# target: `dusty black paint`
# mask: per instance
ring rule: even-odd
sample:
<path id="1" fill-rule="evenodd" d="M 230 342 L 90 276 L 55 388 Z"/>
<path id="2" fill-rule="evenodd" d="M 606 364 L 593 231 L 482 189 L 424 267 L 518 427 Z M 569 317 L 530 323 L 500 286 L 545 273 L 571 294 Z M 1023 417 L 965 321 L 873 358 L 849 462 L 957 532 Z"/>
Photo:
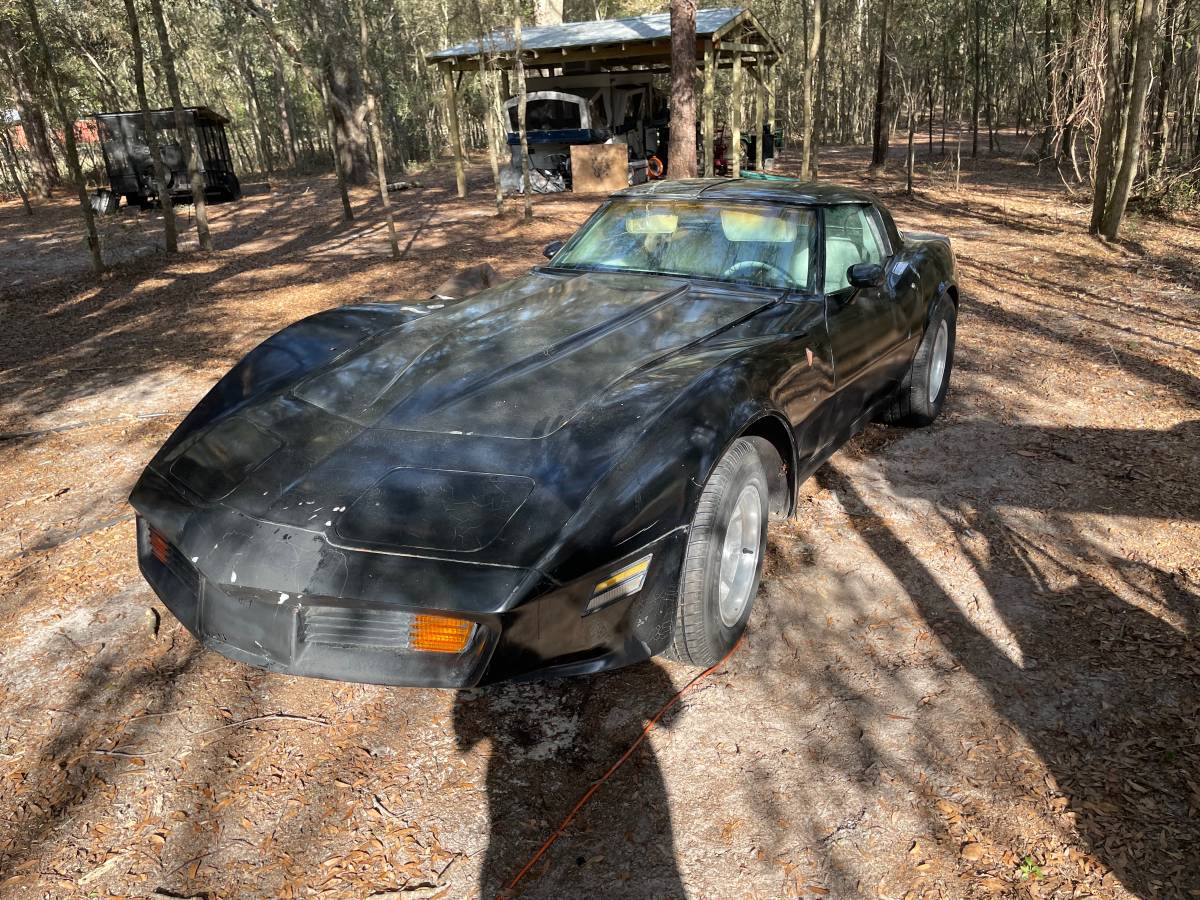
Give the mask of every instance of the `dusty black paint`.
<path id="1" fill-rule="evenodd" d="M 566 272 L 549 266 L 461 301 L 423 305 L 374 304 L 339 308 L 300 321 L 261 344 L 218 383 L 163 446 L 135 487 L 131 501 L 140 514 L 139 557 L 144 574 L 173 612 L 207 644 L 237 659 L 276 670 L 333 678 L 387 683 L 460 686 L 538 674 L 588 673 L 640 660 L 666 648 L 674 619 L 674 596 L 689 523 L 705 477 L 730 443 L 746 431 L 775 436 L 793 488 L 866 421 L 894 387 L 912 357 L 934 298 L 956 292 L 949 241 L 934 235 L 904 237 L 880 207 L 892 252 L 881 285 L 824 296 L 657 276 Z M 392 611 L 450 611 L 482 626 L 461 657 L 371 648 L 349 639 L 340 647 L 308 643 L 309 621 L 357 622 L 347 633 L 376 635 Z M 647 185 L 635 193 L 813 205 L 874 202 L 864 194 L 826 186 L 710 180 Z M 649 552 L 654 558 L 644 589 L 589 615 L 583 614 L 596 582 Z M 162 566 L 148 550 L 148 523 L 172 542 L 174 566 Z"/>

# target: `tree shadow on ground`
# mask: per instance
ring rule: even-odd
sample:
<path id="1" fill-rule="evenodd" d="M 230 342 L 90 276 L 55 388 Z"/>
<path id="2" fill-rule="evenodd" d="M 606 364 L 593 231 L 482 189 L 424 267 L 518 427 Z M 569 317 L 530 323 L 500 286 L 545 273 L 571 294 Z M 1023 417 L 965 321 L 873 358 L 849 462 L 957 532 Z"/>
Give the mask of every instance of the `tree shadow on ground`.
<path id="1" fill-rule="evenodd" d="M 232 246 L 217 253 L 151 257 L 120 266 L 100 279 L 77 278 L 0 293 L 0 310 L 9 325 L 0 339 L 3 432 L 9 434 L 39 427 L 37 422 L 70 404 L 92 404 L 116 391 L 132 394 L 140 413 L 159 413 L 171 398 L 169 372 L 184 372 L 222 362 L 230 366 L 250 347 L 292 321 L 338 303 L 417 299 L 428 296 L 434 286 L 474 259 L 516 253 L 533 261 L 542 242 L 531 229 L 519 230 L 515 221 L 454 200 L 446 186 L 439 183 L 393 200 L 402 243 L 409 242 L 401 262 L 390 262 L 382 236 L 382 221 L 373 204 L 363 206 L 352 223 L 337 220 L 332 185 L 327 180 L 283 186 L 251 210 L 231 210 L 219 236 Z M 3 240 L 15 261 L 41 239 L 22 239 L 19 222 Z M 547 207 L 583 213 L 568 200 Z M 361 294 L 346 296 L 346 284 L 361 284 Z M 294 313 L 278 306 L 286 301 L 299 304 Z M 111 400 L 94 418 L 111 415 Z M 54 234 L 70 228 L 65 221 Z M 261 301 L 274 293 L 281 299 Z"/>
<path id="2" fill-rule="evenodd" d="M 52 706 L 63 718 L 62 724 L 52 728 L 41 743 L 26 749 L 21 764 L 23 775 L 0 801 L 0 872 L 21 872 L 58 840 L 57 831 L 71 822 L 77 809 L 110 792 L 109 785 L 122 775 L 154 767 L 157 749 L 146 740 L 159 718 L 177 711 L 178 685 L 195 666 L 201 649 L 193 641 L 170 638 L 143 660 L 130 661 L 125 641 L 109 641 L 90 657 L 68 697 Z M 6 714 L 12 722 L 28 722 L 27 716 L 45 712 L 45 696 L 31 696 L 24 707 L 12 708 Z"/>
<path id="3" fill-rule="evenodd" d="M 935 637 L 987 692 L 995 709 L 1023 733 L 1068 799 L 1065 813 L 1083 845 L 1131 891 L 1144 896 L 1200 890 L 1200 874 L 1192 854 L 1200 842 L 1200 747 L 1195 729 L 1200 703 L 1195 686 L 1200 669 L 1200 589 L 1192 574 L 1165 568 L 1156 561 L 1129 558 L 1077 527 L 1075 512 L 1195 521 L 1200 515 L 1190 488 L 1170 479 L 1187 476 L 1200 454 L 1200 428 L 1194 422 L 1169 432 L 1109 429 L 1003 428 L 972 423 L 963 430 L 985 428 L 992 451 L 970 461 L 973 469 L 995 467 L 994 488 L 981 497 L 961 494 L 953 473 L 940 479 L 933 468 L 914 472 L 889 453 L 867 461 L 880 467 L 889 491 L 932 508 L 944 531 L 957 535 L 958 556 L 968 562 L 1016 647 L 1005 650 L 946 586 L 945 578 L 889 522 L 889 513 L 833 466 L 822 468 L 817 481 L 835 493 L 844 507 L 866 511 L 849 519 L 856 533 L 902 586 Z M 1054 471 L 1088 450 L 1093 464 L 1110 452 L 1116 464 L 1109 478 Z M 1048 463 L 1031 477 L 1013 478 L 1011 453 L 1017 448 L 1043 449 Z M 1136 478 L 1122 489 L 1120 483 L 1152 447 L 1162 451 L 1158 484 Z M 1031 529 L 1021 517 L 1033 510 L 1043 514 L 1042 524 Z"/>
<path id="4" fill-rule="evenodd" d="M 590 678 L 506 684 L 458 693 L 453 716 L 459 750 L 468 751 L 485 741 L 491 743 L 486 776 L 489 831 L 480 873 L 480 897 L 498 897 L 587 790 L 637 737 L 649 717 L 676 692 L 661 665 L 649 663 Z M 607 897 L 683 898 L 685 893 L 676 863 L 671 820 L 664 779 L 649 740 L 600 789 L 595 798 L 517 886 L 517 895 L 536 897 L 570 897 L 580 881 L 608 884 Z M 670 729 L 670 712 L 658 725 Z"/>

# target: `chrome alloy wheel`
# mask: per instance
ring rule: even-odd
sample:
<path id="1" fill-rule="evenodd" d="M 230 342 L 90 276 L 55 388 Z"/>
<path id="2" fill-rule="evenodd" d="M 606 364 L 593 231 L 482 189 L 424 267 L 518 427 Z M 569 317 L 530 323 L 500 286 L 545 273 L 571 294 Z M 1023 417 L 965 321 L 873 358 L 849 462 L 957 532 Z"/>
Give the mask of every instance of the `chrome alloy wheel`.
<path id="1" fill-rule="evenodd" d="M 942 386 L 945 375 L 948 353 L 948 327 L 946 321 L 942 319 L 939 323 L 932 350 L 929 367 L 928 392 L 928 399 L 931 404 L 935 403 Z"/>
<path id="2" fill-rule="evenodd" d="M 727 628 L 737 625 L 750 599 L 761 550 L 761 498 L 756 484 L 747 484 L 738 497 L 729 520 L 722 549 L 719 579 L 719 609 L 722 622 Z"/>

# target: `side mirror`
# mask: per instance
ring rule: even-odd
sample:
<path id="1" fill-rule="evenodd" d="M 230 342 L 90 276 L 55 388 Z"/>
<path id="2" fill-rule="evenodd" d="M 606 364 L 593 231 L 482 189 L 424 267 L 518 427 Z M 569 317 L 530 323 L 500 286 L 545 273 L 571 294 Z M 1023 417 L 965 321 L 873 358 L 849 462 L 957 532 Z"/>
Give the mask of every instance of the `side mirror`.
<path id="1" fill-rule="evenodd" d="M 847 272 L 849 284 L 856 288 L 868 288 L 877 286 L 882 283 L 884 276 L 884 270 L 881 265 L 874 263 L 859 263 L 850 267 Z"/>
<path id="2" fill-rule="evenodd" d="M 560 240 L 555 240 L 546 245 L 543 251 L 543 256 L 549 260 L 552 260 L 557 253 L 564 247 L 564 241 Z"/>

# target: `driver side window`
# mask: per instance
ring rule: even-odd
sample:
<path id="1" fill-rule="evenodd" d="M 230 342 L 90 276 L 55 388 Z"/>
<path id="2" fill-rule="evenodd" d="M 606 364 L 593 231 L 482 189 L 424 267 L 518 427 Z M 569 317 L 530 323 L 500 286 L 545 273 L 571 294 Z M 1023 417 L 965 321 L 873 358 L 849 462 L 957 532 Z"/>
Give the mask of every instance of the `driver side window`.
<path id="1" fill-rule="evenodd" d="M 883 265 L 886 260 L 885 248 L 868 207 L 856 205 L 836 205 L 825 208 L 825 259 L 824 290 L 827 295 L 849 287 L 848 269 L 854 265 L 865 262 Z"/>

